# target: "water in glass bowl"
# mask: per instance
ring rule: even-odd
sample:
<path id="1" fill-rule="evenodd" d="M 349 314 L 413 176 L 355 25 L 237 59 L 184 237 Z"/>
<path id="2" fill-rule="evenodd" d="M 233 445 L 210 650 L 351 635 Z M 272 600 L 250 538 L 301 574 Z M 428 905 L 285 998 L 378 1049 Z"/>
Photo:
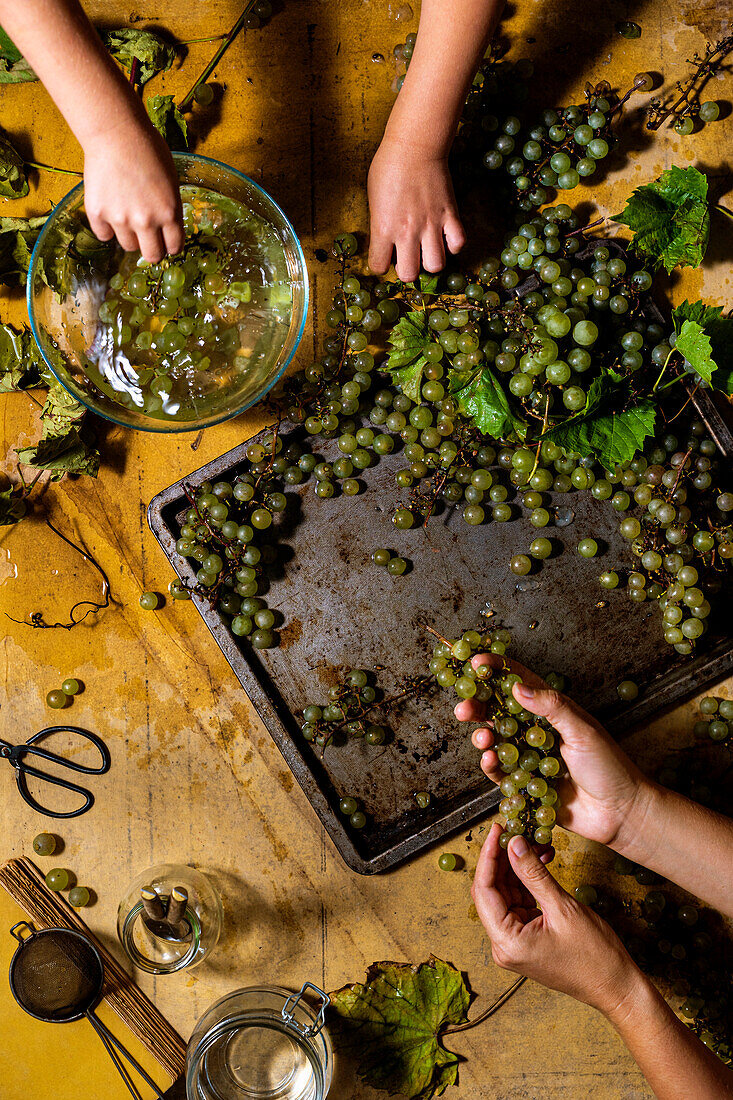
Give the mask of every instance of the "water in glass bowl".
<path id="1" fill-rule="evenodd" d="M 98 281 L 97 319 L 91 342 L 86 351 L 85 373 L 101 392 L 116 403 L 162 421 L 200 420 L 227 402 L 243 386 L 268 377 L 285 343 L 291 321 L 292 291 L 283 243 L 273 225 L 237 201 L 201 186 L 181 185 L 186 240 L 183 252 L 158 264 L 145 263 L 138 252 L 113 251 L 105 278 Z"/>

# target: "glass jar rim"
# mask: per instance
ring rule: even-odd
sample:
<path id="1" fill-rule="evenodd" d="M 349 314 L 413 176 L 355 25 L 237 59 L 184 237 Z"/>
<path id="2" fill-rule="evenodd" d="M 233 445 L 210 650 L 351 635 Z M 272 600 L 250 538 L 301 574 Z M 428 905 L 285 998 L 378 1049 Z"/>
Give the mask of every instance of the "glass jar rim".
<path id="1" fill-rule="evenodd" d="M 305 983 L 298 993 L 284 987 L 271 985 L 256 985 L 233 990 L 211 1005 L 197 1023 L 188 1046 L 186 1084 L 188 1097 L 198 1097 L 199 1072 L 209 1051 L 218 1043 L 225 1042 L 234 1034 L 250 1029 L 265 1028 L 285 1035 L 303 1050 L 312 1067 L 318 1090 L 316 1100 L 327 1096 L 332 1070 L 332 1049 L 329 1035 L 322 1022 L 322 1017 L 329 1000 L 328 996 L 311 983 Z M 316 1011 L 302 996 L 307 988 L 313 988 L 322 998 L 321 1008 Z M 251 1006 L 241 1005 L 236 1009 L 233 1003 L 242 999 L 253 1002 Z M 263 998 L 272 998 L 274 1003 L 256 1004 Z M 232 1001 L 232 1007 L 228 1013 L 225 1006 Z"/>

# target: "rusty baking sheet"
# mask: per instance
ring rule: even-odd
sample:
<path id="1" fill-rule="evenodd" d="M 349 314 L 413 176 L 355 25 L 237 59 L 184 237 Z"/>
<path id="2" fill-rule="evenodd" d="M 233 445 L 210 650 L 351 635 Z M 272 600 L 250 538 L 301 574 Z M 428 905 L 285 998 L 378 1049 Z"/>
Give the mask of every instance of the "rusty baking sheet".
<path id="1" fill-rule="evenodd" d="M 394 737 L 382 746 L 370 746 L 359 740 L 328 748 L 323 761 L 299 733 L 299 713 L 307 703 L 323 703 L 337 668 L 386 666 L 379 679 L 389 694 L 403 675 L 424 675 L 434 640 L 425 628 L 430 625 L 449 637 L 480 623 L 489 602 L 497 620 L 512 631 L 512 651 L 538 672 L 563 671 L 575 698 L 619 735 L 665 706 L 670 706 L 733 671 L 733 641 L 719 630 L 730 619 L 722 607 L 699 655 L 690 661 L 680 657 L 662 640 L 658 608 L 650 604 L 631 606 L 624 591 L 603 592 L 596 577 L 603 569 L 633 565 L 630 547 L 619 535 L 617 514 L 589 493 L 551 494 L 553 508 L 571 509 L 575 519 L 566 526 L 550 526 L 542 532 L 552 539 L 557 551 L 534 574 L 518 579 L 508 571 L 508 561 L 538 534 L 527 518 L 470 527 L 457 509 L 447 509 L 422 528 L 397 532 L 390 519 L 396 492 L 394 474 L 405 460 L 396 452 L 362 475 L 369 489 L 358 497 L 315 498 L 312 481 L 288 490 L 280 540 L 288 547 L 288 561 L 269 583 L 268 605 L 284 615 L 281 647 L 260 652 L 230 634 L 221 615 L 195 600 L 201 615 L 346 863 L 358 873 L 382 872 L 493 811 L 499 800 L 498 790 L 481 774 L 467 727 L 458 725 L 452 715 L 453 693 L 441 692 L 428 699 L 410 700 L 389 718 Z M 148 509 L 149 525 L 180 578 L 192 581 L 193 570 L 175 551 L 179 518 L 187 506 L 181 480 L 156 496 Z M 234 477 L 245 457 L 245 443 L 184 478 L 190 484 Z M 373 548 L 391 547 L 413 563 L 410 572 L 395 578 L 369 561 Z M 733 438 L 706 394 L 698 407 L 723 452 L 733 457 Z M 356 795 L 369 817 L 365 830 L 350 830 L 338 810 L 338 800 L 346 794 Z M 642 689 L 634 705 L 619 706 L 615 687 L 625 677 L 633 677 Z M 589 562 L 574 551 L 579 538 L 593 534 L 603 551 Z M 337 458 L 336 440 L 325 441 L 319 452 L 327 461 Z M 432 793 L 431 805 L 422 811 L 413 796 L 422 789 Z M 283 426 L 284 438 L 298 438 L 303 429 Z"/>

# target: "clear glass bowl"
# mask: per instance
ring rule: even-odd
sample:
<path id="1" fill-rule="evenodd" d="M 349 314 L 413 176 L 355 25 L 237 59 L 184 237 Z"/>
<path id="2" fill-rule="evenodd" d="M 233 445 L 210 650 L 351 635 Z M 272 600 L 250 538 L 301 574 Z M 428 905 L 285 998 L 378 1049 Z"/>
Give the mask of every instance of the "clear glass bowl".
<path id="1" fill-rule="evenodd" d="M 118 908 L 117 927 L 118 937 L 132 963 L 145 972 L 156 974 L 169 974 L 194 967 L 204 960 L 217 944 L 222 928 L 222 904 L 218 894 L 207 877 L 197 870 L 186 865 L 163 864 L 152 867 L 140 873 L 130 885 Z M 186 887 L 188 898 L 183 919 L 187 921 L 191 930 L 191 938 L 183 942 L 174 942 L 151 934 L 144 923 L 141 888 L 151 886 L 160 895 L 170 896 L 174 887 Z"/>
<path id="2" fill-rule="evenodd" d="M 61 300 L 43 281 L 39 271 L 52 265 L 59 248 L 65 248 L 69 225 L 79 228 L 74 218 L 83 207 L 84 195 L 83 183 L 78 185 L 56 206 L 39 235 L 31 259 L 27 284 L 27 305 L 31 328 L 47 365 L 61 384 L 77 399 L 95 413 L 115 423 L 152 432 L 177 432 L 198 430 L 238 415 L 262 398 L 283 374 L 298 346 L 304 330 L 309 300 L 308 274 L 300 242 L 282 210 L 262 188 L 234 168 L 207 157 L 186 153 L 173 153 L 180 182 L 212 190 L 238 202 L 274 227 L 284 253 L 292 295 L 292 308 L 289 326 L 279 354 L 275 355 L 264 370 L 243 371 L 235 388 L 227 387 L 218 403 L 214 398 L 206 412 L 193 419 L 159 419 L 136 408 L 120 404 L 102 391 L 85 372 L 86 352 L 92 346 L 98 327 L 98 311 L 108 284 L 92 273 L 85 283 L 74 283 L 72 291 Z"/>
<path id="3" fill-rule="evenodd" d="M 330 1039 L 323 1025 L 325 1010 L 329 1002 L 327 995 L 310 983 L 306 983 L 297 995 L 283 988 L 263 986 L 236 990 L 216 1002 L 197 1023 L 188 1045 L 186 1072 L 186 1100 L 324 1100 L 329 1091 L 333 1068 L 333 1057 Z M 307 989 L 321 1001 L 315 1010 L 303 997 Z"/>

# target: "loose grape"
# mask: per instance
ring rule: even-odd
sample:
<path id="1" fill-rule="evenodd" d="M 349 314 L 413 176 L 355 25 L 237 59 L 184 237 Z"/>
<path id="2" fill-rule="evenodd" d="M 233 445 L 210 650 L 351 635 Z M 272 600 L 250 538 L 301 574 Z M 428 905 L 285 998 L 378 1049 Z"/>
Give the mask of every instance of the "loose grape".
<path id="1" fill-rule="evenodd" d="M 542 560 L 548 558 L 552 552 L 552 543 L 548 538 L 541 537 L 532 541 L 529 548 L 530 555 L 534 558 Z"/>
<path id="2" fill-rule="evenodd" d="M 356 799 L 350 796 L 346 796 L 340 800 L 339 807 L 340 812 L 345 815 L 350 817 L 357 811 L 358 805 Z"/>
<path id="3" fill-rule="evenodd" d="M 517 554 L 512 557 L 510 561 L 510 568 L 511 572 L 518 576 L 523 576 L 529 573 L 532 567 L 531 559 L 526 554 Z"/>
<path id="4" fill-rule="evenodd" d="M 61 689 L 53 689 L 47 693 L 46 700 L 48 706 L 53 709 L 62 709 L 67 703 L 69 698 Z"/>
<path id="5" fill-rule="evenodd" d="M 593 905 L 598 899 L 598 895 L 596 889 L 591 885 L 580 885 L 575 888 L 574 893 L 577 900 L 584 905 Z"/>
<path id="6" fill-rule="evenodd" d="M 82 908 L 87 906 L 90 901 L 90 891 L 85 886 L 75 886 L 70 891 L 68 896 L 69 902 L 74 908 Z"/>
<path id="7" fill-rule="evenodd" d="M 364 828 L 366 824 L 366 815 L 361 811 L 356 810 L 349 818 L 349 822 L 352 827 L 359 830 Z"/>
<path id="8" fill-rule="evenodd" d="M 79 681 L 75 678 L 67 678 L 62 682 L 61 689 L 66 696 L 72 697 L 79 693 L 81 686 Z"/>
<path id="9" fill-rule="evenodd" d="M 423 809 L 427 808 L 430 804 L 431 800 L 431 795 L 427 792 L 422 791 L 415 794 L 415 799 L 418 806 Z"/>
<path id="10" fill-rule="evenodd" d="M 598 545 L 595 539 L 589 538 L 583 538 L 578 544 L 577 550 L 580 556 L 586 558 L 590 558 L 595 557 L 598 551 Z"/>
<path id="11" fill-rule="evenodd" d="M 617 686 L 617 693 L 620 699 L 625 702 L 630 702 L 637 698 L 639 691 L 638 685 L 634 681 L 628 680 L 622 680 Z"/>
<path id="12" fill-rule="evenodd" d="M 35 836 L 32 843 L 34 852 L 39 855 L 48 856 L 52 855 L 55 851 L 57 846 L 56 837 L 50 833 L 43 832 Z"/>
<path id="13" fill-rule="evenodd" d="M 454 871 L 458 864 L 458 860 L 455 854 L 446 852 L 441 854 L 438 859 L 438 865 L 441 870 L 448 872 Z"/>
<path id="14" fill-rule="evenodd" d="M 70 876 L 68 870 L 61 868 L 55 868 L 46 873 L 45 880 L 46 885 L 51 891 L 58 892 L 65 890 L 68 886 L 70 881 Z"/>
<path id="15" fill-rule="evenodd" d="M 158 606 L 158 594 L 151 591 L 146 591 L 140 596 L 139 603 L 144 610 L 155 610 Z"/>

